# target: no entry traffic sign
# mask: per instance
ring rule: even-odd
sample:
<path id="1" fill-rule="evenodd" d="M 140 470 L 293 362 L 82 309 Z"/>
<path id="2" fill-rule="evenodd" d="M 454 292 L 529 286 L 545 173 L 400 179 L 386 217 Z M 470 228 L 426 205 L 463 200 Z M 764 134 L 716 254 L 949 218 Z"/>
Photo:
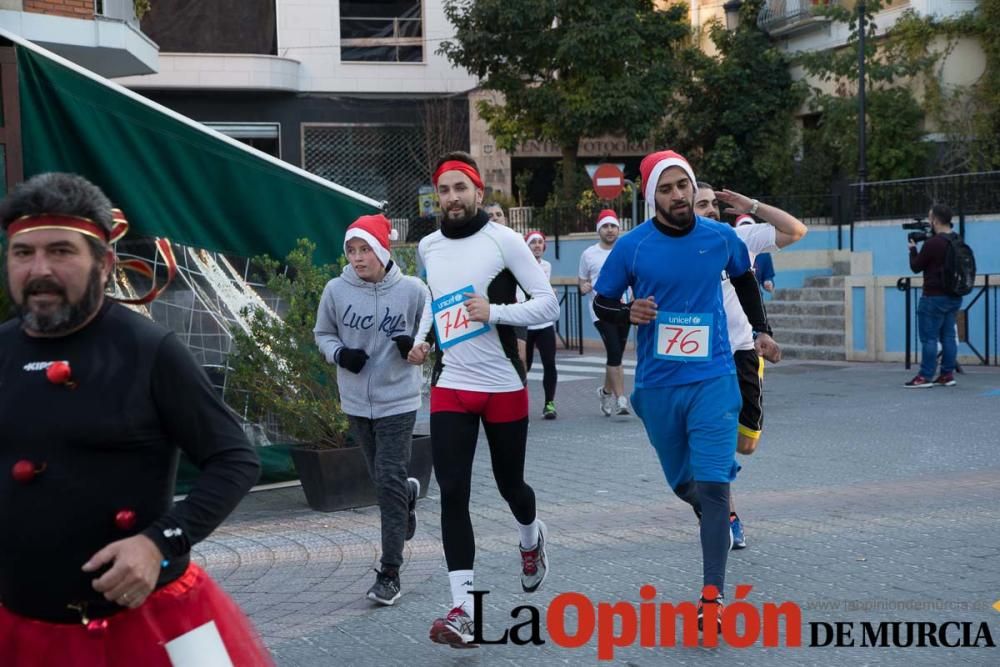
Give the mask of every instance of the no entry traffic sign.
<path id="1" fill-rule="evenodd" d="M 624 176 L 622 172 L 615 164 L 605 163 L 598 166 L 594 173 L 592 178 L 593 188 L 599 198 L 605 200 L 610 200 L 614 199 L 620 195 L 624 186 Z"/>

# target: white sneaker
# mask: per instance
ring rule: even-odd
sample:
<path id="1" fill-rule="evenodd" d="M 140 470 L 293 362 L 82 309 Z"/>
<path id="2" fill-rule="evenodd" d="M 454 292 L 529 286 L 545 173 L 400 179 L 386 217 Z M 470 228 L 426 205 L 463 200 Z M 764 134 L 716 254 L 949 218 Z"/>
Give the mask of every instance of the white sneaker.
<path id="1" fill-rule="evenodd" d="M 615 398 L 613 394 L 609 394 L 604 392 L 603 386 L 599 386 L 597 389 L 597 393 L 600 399 L 600 409 L 605 416 L 611 416 L 614 410 L 615 404 Z"/>
<path id="2" fill-rule="evenodd" d="M 617 415 L 629 415 L 630 413 L 628 404 L 628 400 L 626 396 L 622 395 L 617 398 Z"/>

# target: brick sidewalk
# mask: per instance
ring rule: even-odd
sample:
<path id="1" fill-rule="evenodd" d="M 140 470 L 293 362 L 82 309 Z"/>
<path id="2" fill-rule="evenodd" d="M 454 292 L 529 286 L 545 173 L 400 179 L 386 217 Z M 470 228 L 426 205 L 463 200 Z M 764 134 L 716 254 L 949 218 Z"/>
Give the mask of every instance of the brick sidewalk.
<path id="1" fill-rule="evenodd" d="M 252 616 L 280 666 L 322 665 L 591 664 L 597 662 L 596 639 L 576 650 L 556 647 L 544 629 L 544 610 L 557 594 L 575 590 L 597 601 L 639 601 L 639 587 L 652 583 L 659 602 L 680 602 L 697 597 L 701 566 L 696 522 L 689 508 L 672 496 L 636 417 L 601 417 L 594 393 L 597 380 L 559 383 L 559 420 L 538 420 L 540 384 L 531 382 L 533 401 L 526 478 L 536 491 L 540 516 L 549 525 L 552 569 L 543 589 L 531 596 L 520 591 L 516 524 L 493 485 L 485 441 L 477 452 L 471 508 L 477 537 L 476 588 L 489 590 L 484 615 L 487 638 L 494 638 L 512 623 L 509 612 L 518 605 L 533 604 L 542 612 L 544 646 L 490 646 L 462 652 L 428 642 L 430 621 L 446 612 L 450 598 L 441 545 L 436 484 L 419 506 L 421 523 L 416 538 L 408 544 L 402 577 L 403 597 L 393 608 L 374 608 L 364 597 L 376 568 L 380 541 L 376 508 L 327 514 L 310 512 L 299 487 L 251 494 L 226 524 L 196 550 L 196 556 Z M 963 621 L 988 622 L 994 642 L 1000 642 L 1000 614 L 988 607 L 1000 597 L 1000 494 L 996 423 L 1000 410 L 1000 371 L 971 368 L 954 389 L 903 389 L 909 375 L 898 365 L 799 362 L 779 365 L 767 371 L 765 434 L 759 452 L 747 460 L 733 490 L 747 527 L 748 549 L 730 554 L 727 585 L 751 584 L 750 603 L 794 601 L 802 607 L 804 644 L 809 642 L 809 621 Z M 1000 664 L 1000 648 L 762 648 L 641 648 L 637 646 L 615 651 L 615 663 L 635 665 L 725 663 L 763 665 L 906 664 Z M 574 364 L 573 354 L 558 363 Z"/>

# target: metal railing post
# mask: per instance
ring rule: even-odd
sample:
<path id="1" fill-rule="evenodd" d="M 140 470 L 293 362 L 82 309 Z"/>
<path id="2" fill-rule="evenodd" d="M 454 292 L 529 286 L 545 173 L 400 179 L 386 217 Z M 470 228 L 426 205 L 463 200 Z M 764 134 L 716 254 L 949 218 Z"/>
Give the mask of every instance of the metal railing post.
<path id="1" fill-rule="evenodd" d="M 907 371 L 911 368 L 911 362 L 912 312 L 911 278 L 907 277 L 903 277 L 899 282 L 897 286 L 905 292 L 905 367 Z"/>
<path id="2" fill-rule="evenodd" d="M 959 234 L 964 240 L 965 236 L 965 175 L 959 175 L 958 200 L 959 226 Z"/>
<path id="3" fill-rule="evenodd" d="M 990 331 L 991 327 L 990 312 L 990 293 L 989 274 L 984 275 L 985 284 L 984 317 L 985 324 L 984 337 L 985 341 L 984 365 L 990 366 Z"/>

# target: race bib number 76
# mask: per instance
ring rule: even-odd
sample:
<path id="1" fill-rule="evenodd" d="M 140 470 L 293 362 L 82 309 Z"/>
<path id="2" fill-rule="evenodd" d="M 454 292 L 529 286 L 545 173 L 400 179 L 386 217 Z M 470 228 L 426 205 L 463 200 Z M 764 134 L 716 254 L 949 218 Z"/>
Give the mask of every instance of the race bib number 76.
<path id="1" fill-rule="evenodd" d="M 687 362 L 709 360 L 711 356 L 711 340 L 713 317 L 711 313 L 682 313 L 658 312 L 656 324 L 656 340 L 655 357 L 662 359 Z"/>
<path id="2" fill-rule="evenodd" d="M 456 344 L 487 332 L 490 328 L 488 324 L 471 320 L 464 306 L 465 299 L 464 294 L 474 292 L 474 286 L 470 285 L 438 298 L 431 303 L 435 329 L 441 349 L 445 349 Z"/>

